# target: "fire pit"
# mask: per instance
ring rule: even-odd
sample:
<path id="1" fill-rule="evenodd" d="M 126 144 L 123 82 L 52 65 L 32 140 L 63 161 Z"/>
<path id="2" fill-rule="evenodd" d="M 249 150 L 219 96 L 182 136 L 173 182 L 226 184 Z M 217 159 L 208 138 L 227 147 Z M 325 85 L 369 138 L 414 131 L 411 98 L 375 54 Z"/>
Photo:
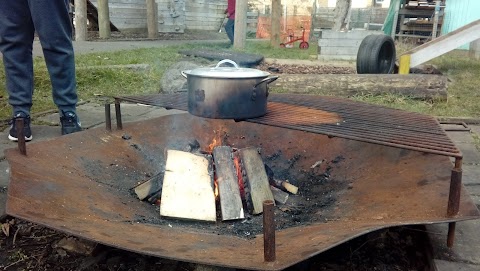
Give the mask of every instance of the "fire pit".
<path id="1" fill-rule="evenodd" d="M 121 124 L 122 130 L 112 130 L 98 128 L 48 141 L 29 144 L 26 157 L 14 149 L 7 150 L 6 155 L 11 167 L 11 180 L 8 193 L 7 210 L 8 214 L 104 244 L 149 255 L 220 266 L 260 270 L 281 270 L 357 236 L 379 229 L 398 225 L 452 222 L 478 218 L 479 212 L 461 185 L 457 215 L 447 215 L 453 164 L 443 152 L 456 153 L 448 145 L 428 144 L 439 149 L 437 153 L 415 150 L 420 144 L 409 149 L 376 144 L 367 140 L 381 140 L 381 137 L 361 141 L 299 130 L 289 126 L 301 126 L 307 129 L 315 129 L 320 123 L 332 131 L 350 119 L 344 113 L 331 110 L 322 111 L 323 118 L 313 119 L 306 123 L 294 118 L 280 120 L 272 118 L 271 109 L 265 117 L 278 122 L 276 126 L 253 123 L 263 121 L 258 119 L 244 122 L 202 118 L 186 114 L 172 115 L 144 121 Z M 287 178 L 299 186 L 299 194 L 288 203 L 274 208 L 276 224 L 276 261 L 265 262 L 261 216 L 249 215 L 245 220 L 224 222 L 192 222 L 160 217 L 158 207 L 136 199 L 131 188 L 165 169 L 165 149 L 182 149 L 193 140 L 197 140 L 201 148 L 210 144 L 214 134 L 220 131 L 224 136 L 226 145 L 236 148 L 256 147 L 260 149 L 263 160 L 276 175 Z M 300 107 L 301 112 L 319 113 L 317 109 Z M 351 137 L 364 135 L 350 127 Z M 392 134 L 392 130 L 381 129 L 384 138 Z M 406 139 L 415 133 L 410 130 L 405 130 Z M 384 109 L 383 114 L 392 119 L 390 111 Z M 366 123 L 355 123 L 365 129 Z M 376 112 L 369 112 L 373 119 Z"/>

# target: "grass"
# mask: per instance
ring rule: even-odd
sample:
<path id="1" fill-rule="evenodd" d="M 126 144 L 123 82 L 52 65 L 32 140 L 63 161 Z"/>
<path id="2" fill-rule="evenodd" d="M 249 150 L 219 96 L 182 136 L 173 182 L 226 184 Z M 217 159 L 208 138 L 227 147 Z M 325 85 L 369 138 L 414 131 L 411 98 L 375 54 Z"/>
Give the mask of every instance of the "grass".
<path id="1" fill-rule="evenodd" d="M 76 56 L 77 76 L 77 90 L 81 101 L 99 101 L 99 97 L 109 97 L 117 95 L 148 94 L 159 92 L 160 79 L 167 68 L 183 57 L 177 53 L 182 49 L 203 48 L 224 49 L 226 44 L 219 43 L 211 44 L 201 44 L 195 43 L 176 46 L 168 46 L 160 48 L 129 50 L 116 52 L 95 53 Z M 465 52 L 453 52 L 431 61 L 451 80 L 448 87 L 449 96 L 447 102 L 426 102 L 395 95 L 374 96 L 370 95 L 359 95 L 352 98 L 356 100 L 422 113 L 439 116 L 445 116 L 480 117 L 480 94 L 477 89 L 480 84 L 480 61 L 469 60 Z M 48 73 L 43 59 L 38 57 L 34 61 L 35 77 L 33 114 L 56 108 L 51 97 L 51 88 Z M 288 49 L 272 48 L 267 41 L 247 41 L 245 52 L 261 54 L 268 58 L 297 59 L 310 59 L 312 55 L 316 55 L 317 46 L 312 46 L 307 50 L 301 50 L 297 48 Z M 4 83 L 0 87 L 0 119 L 5 120 L 11 117 L 11 110 L 8 104 L 6 89 Z M 127 69 L 109 68 L 90 68 L 94 66 L 117 65 L 125 64 L 148 64 L 150 69 L 142 71 L 135 71 Z M 5 83 L 5 74 L 2 64 L 0 70 L 0 81 Z M 400 50 L 406 50 L 403 46 Z"/>

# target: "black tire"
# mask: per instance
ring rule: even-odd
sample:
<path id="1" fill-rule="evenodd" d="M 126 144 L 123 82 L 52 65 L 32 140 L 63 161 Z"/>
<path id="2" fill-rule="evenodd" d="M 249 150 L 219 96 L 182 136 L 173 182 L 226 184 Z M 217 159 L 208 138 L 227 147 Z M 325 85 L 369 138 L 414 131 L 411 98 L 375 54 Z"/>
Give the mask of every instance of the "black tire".
<path id="1" fill-rule="evenodd" d="M 393 72 L 395 64 L 396 54 L 395 45 L 393 39 L 389 36 L 381 34 L 383 35 L 370 35 L 364 38 L 361 43 L 357 55 L 357 74 L 388 74 Z"/>
<path id="2" fill-rule="evenodd" d="M 371 53 L 371 50 L 373 46 L 373 43 L 375 40 L 376 35 L 367 35 L 362 41 L 359 47 L 357 54 L 356 64 L 357 68 L 357 73 L 360 74 L 369 73 L 369 62 L 366 60 Z"/>
<path id="3" fill-rule="evenodd" d="M 303 41 L 299 44 L 299 48 L 302 49 L 308 49 L 309 47 L 309 43 L 304 41 Z"/>

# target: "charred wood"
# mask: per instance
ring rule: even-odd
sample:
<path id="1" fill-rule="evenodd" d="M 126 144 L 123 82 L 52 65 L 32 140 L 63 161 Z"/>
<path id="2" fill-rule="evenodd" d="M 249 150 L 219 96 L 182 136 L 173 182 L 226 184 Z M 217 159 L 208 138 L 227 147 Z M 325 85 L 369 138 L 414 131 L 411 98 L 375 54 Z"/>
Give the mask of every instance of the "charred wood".
<path id="1" fill-rule="evenodd" d="M 264 164 L 260 155 L 258 152 L 257 148 L 246 148 L 238 150 L 246 173 L 247 178 L 246 183 L 249 189 L 250 197 L 253 207 L 252 214 L 259 214 L 263 212 L 263 201 L 268 200 L 274 201 L 273 195 L 269 184 L 268 177 L 265 170 Z"/>
<path id="2" fill-rule="evenodd" d="M 276 187 L 271 185 L 270 188 L 272 192 L 275 202 L 281 204 L 285 204 L 287 201 L 289 197 L 289 194 Z"/>
<path id="3" fill-rule="evenodd" d="M 269 168 L 266 164 L 264 165 L 266 173 L 267 174 L 270 185 L 274 186 L 275 187 L 291 193 L 293 194 L 297 194 L 298 192 L 298 187 L 292 184 L 287 181 L 281 180 L 274 178 L 274 174 L 270 167 Z"/>
<path id="4" fill-rule="evenodd" d="M 162 172 L 155 175 L 144 182 L 138 185 L 134 188 L 134 190 L 139 200 L 143 200 L 155 194 L 161 193 L 163 178 L 163 172 Z"/>
<path id="5" fill-rule="evenodd" d="M 232 148 L 227 146 L 218 146 L 213 149 L 213 156 L 215 164 L 216 179 L 218 185 L 222 218 L 222 220 L 229 220 L 242 219 L 245 217 L 241 198 L 237 175 L 233 160 Z"/>

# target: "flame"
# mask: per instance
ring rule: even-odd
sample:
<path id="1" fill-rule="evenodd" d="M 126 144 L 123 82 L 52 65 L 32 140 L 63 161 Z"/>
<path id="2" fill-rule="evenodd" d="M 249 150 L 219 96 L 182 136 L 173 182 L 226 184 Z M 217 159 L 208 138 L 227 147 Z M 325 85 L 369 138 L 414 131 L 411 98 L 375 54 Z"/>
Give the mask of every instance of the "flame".
<path id="1" fill-rule="evenodd" d="M 220 130 L 217 131 L 214 131 L 215 136 L 214 137 L 212 140 L 212 141 L 208 146 L 207 150 L 205 151 L 212 153 L 214 148 L 218 146 L 222 145 L 222 134 L 225 133 Z"/>
<path id="2" fill-rule="evenodd" d="M 219 194 L 219 190 L 217 178 L 215 178 L 214 181 L 214 195 L 216 199 L 218 198 Z"/>
<path id="3" fill-rule="evenodd" d="M 208 145 L 207 151 L 209 152 L 213 152 L 213 149 L 217 146 L 221 144 L 218 143 L 217 145 L 217 140 L 215 137 L 212 141 L 212 143 Z"/>

